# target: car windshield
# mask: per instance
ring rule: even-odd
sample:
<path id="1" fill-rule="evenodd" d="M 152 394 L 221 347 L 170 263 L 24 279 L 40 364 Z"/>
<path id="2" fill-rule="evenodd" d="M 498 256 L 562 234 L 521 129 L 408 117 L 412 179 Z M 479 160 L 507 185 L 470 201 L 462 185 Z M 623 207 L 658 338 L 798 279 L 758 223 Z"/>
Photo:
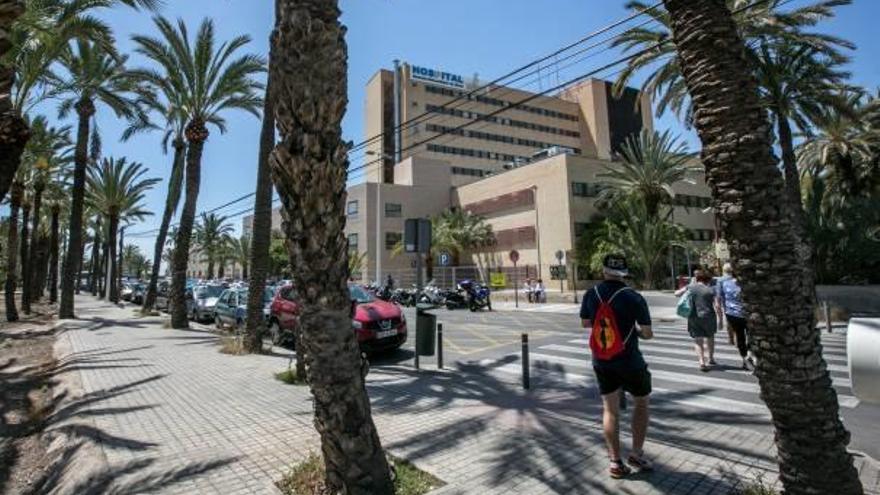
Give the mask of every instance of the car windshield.
<path id="1" fill-rule="evenodd" d="M 373 296 L 361 287 L 356 285 L 350 285 L 349 288 L 350 296 L 351 300 L 355 301 L 358 303 L 368 303 L 374 300 Z"/>
<path id="2" fill-rule="evenodd" d="M 197 298 L 203 299 L 204 298 L 212 298 L 220 296 L 224 290 L 223 286 L 216 285 L 218 286 L 204 286 L 196 289 L 195 293 Z"/>

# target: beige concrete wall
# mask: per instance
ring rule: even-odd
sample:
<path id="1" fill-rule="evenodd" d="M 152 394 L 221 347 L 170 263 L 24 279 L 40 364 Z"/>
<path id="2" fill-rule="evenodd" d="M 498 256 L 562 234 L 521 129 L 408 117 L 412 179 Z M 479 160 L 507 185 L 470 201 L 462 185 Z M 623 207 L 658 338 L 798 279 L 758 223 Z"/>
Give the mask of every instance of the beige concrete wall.
<path id="1" fill-rule="evenodd" d="M 380 135 L 386 131 L 383 121 L 384 105 L 391 103 L 385 101 L 383 94 L 383 85 L 393 83 L 393 72 L 383 69 L 376 72 L 368 82 L 366 86 L 364 106 L 364 140 L 368 140 Z M 364 163 L 375 162 L 368 166 L 365 171 L 366 181 L 378 183 L 382 169 L 380 160 L 383 152 L 383 137 L 371 141 L 365 148 L 366 154 L 362 159 Z M 387 129 L 389 133 L 393 129 Z"/>

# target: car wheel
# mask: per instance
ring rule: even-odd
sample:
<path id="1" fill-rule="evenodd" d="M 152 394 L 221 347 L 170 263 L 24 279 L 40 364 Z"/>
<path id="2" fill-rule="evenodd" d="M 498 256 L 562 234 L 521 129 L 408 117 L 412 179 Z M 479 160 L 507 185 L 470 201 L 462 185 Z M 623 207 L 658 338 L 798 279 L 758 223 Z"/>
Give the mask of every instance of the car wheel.
<path id="1" fill-rule="evenodd" d="M 219 315 L 215 315 L 215 323 L 217 330 L 224 330 L 223 324 L 221 319 Z"/>

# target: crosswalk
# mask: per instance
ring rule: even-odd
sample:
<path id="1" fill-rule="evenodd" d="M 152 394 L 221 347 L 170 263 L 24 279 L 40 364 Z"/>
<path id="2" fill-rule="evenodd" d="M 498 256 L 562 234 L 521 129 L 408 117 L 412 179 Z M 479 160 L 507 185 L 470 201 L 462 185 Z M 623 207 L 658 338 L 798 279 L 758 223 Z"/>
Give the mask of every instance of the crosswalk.
<path id="1" fill-rule="evenodd" d="M 640 348 L 652 374 L 653 388 L 652 400 L 688 407 L 754 416 L 769 416 L 769 412 L 760 398 L 757 380 L 751 372 L 741 369 L 741 359 L 735 347 L 729 345 L 723 332 L 717 335 L 715 358 L 718 363 L 709 373 L 699 372 L 692 340 L 682 326 L 654 326 L 655 338 L 649 341 L 640 341 Z M 531 376 L 540 380 L 543 386 L 551 386 L 554 381 L 597 389 L 591 363 L 588 343 L 585 335 L 577 338 L 570 338 L 557 343 L 535 344 L 530 350 Z M 823 352 L 841 408 L 856 408 L 859 400 L 852 395 L 846 356 L 846 333 L 822 334 Z M 523 374 L 519 354 L 495 360 L 483 360 L 481 364 L 488 367 L 492 373 L 510 376 Z"/>
<path id="2" fill-rule="evenodd" d="M 518 308 L 514 308 L 514 303 L 509 302 L 497 303 L 493 303 L 493 309 L 505 311 L 509 311 L 513 310 L 523 312 L 544 313 L 570 314 L 574 315 L 579 314 L 580 306 L 572 303 L 549 303 L 533 304 L 521 301 Z"/>

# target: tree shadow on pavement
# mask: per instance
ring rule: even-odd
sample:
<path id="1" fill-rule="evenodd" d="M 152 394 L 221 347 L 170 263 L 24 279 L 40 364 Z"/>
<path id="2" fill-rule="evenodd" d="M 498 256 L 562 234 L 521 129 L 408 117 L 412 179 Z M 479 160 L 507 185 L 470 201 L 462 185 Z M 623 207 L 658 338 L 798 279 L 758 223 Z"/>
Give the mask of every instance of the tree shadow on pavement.
<path id="1" fill-rule="evenodd" d="M 479 481 L 494 486 L 538 481 L 556 493 L 619 492 L 607 474 L 607 457 L 601 427 L 602 404 L 594 387 L 558 381 L 532 380 L 532 390 L 523 391 L 521 385 L 499 378 L 492 368 L 470 363 L 457 363 L 457 368 L 449 371 L 417 370 L 400 367 L 381 369 L 381 375 L 368 382 L 372 406 L 378 413 L 390 416 L 422 417 L 433 426 L 426 430 L 423 425 L 413 425 L 414 432 L 403 439 L 388 443 L 385 447 L 401 450 L 409 460 L 448 459 L 451 454 L 476 449 L 484 454 L 477 457 L 488 475 Z M 632 486 L 635 491 L 638 483 L 683 482 L 681 490 L 670 488 L 666 493 L 687 493 L 683 487 L 704 476 L 707 483 L 721 487 L 721 475 L 709 466 L 754 464 L 755 458 L 773 469 L 773 458 L 767 453 L 714 436 L 701 435 L 700 430 L 717 425 L 765 425 L 767 421 L 750 415 L 720 411 L 699 411 L 676 404 L 672 394 L 653 403 L 652 421 L 648 438 L 650 443 L 703 458 L 706 472 L 686 473 L 657 458 L 658 470 Z M 623 445 L 627 444 L 629 415 L 625 412 L 622 418 Z M 709 389 L 687 392 L 697 396 Z"/>

